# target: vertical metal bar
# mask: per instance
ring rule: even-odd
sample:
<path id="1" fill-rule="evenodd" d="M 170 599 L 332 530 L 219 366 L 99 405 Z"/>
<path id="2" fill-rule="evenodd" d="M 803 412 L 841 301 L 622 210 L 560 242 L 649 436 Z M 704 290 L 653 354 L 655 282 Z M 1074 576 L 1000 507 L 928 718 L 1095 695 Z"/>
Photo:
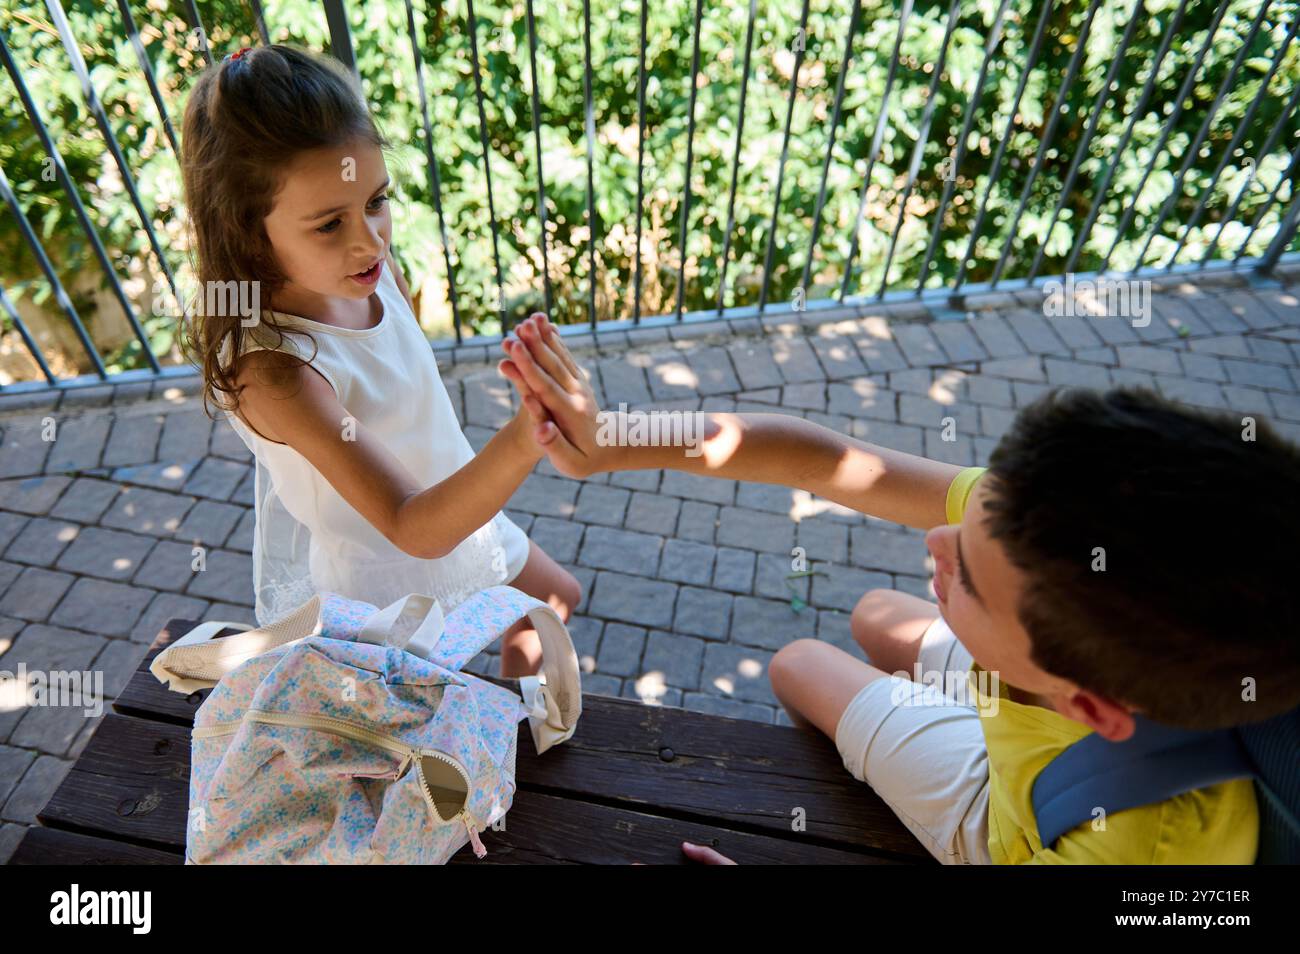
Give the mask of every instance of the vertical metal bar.
<path id="1" fill-rule="evenodd" d="M 47 129 L 11 54 L 2 32 L 0 32 L 0 60 L 17 89 L 28 118 L 53 165 L 58 179 L 71 202 L 73 210 L 118 301 L 151 370 L 156 374 L 160 368 L 146 335 L 109 259 L 108 255 L 87 213 L 76 186 L 72 180 L 61 155 Z"/>
<path id="2" fill-rule="evenodd" d="M 1088 41 L 1088 35 L 1092 30 L 1092 21 L 1102 0 L 1092 0 L 1083 19 L 1083 29 L 1079 31 L 1079 39 L 1075 41 L 1073 54 L 1057 89 L 1047 121 L 1047 126 L 1038 138 L 1038 150 L 1020 193 L 1020 199 L 1003 243 L 997 264 L 993 266 L 993 276 L 989 281 L 989 288 L 995 288 L 1001 278 L 1023 216 L 1036 180 L 1047 158 L 1047 148 L 1051 144 L 1061 117 L 1061 109 L 1078 73 Z M 1008 121 L 1006 134 L 1009 139 L 1011 133 L 1011 122 Z"/>
<path id="3" fill-rule="evenodd" d="M 463 336 L 454 271 L 450 254 L 450 247 L 441 194 L 439 166 L 434 152 L 427 97 L 423 75 L 423 63 L 411 0 L 405 0 L 408 34 L 414 65 L 415 76 L 423 126 L 426 169 L 435 207 L 448 282 L 449 300 L 452 311 L 454 335 L 458 344 L 462 342 Z"/>
<path id="4" fill-rule="evenodd" d="M 259 36 L 263 45 L 270 45 L 271 41 L 267 27 L 262 3 L 258 0 L 251 0 L 251 5 L 254 15 Z"/>
<path id="5" fill-rule="evenodd" d="M 1153 149 L 1138 186 L 1132 192 L 1133 199 L 1127 206 L 1110 247 L 1102 261 L 1098 272 L 1107 271 L 1110 260 L 1122 237 L 1129 227 L 1136 212 L 1137 197 L 1141 195 L 1150 176 L 1154 170 L 1156 161 L 1183 112 L 1189 94 L 1220 25 L 1233 0 L 1221 0 L 1220 5 L 1193 62 L 1179 89 L 1173 110 L 1165 121 L 1161 135 Z"/>
<path id="6" fill-rule="evenodd" d="M 1296 106 L 1300 101 L 1300 84 L 1296 84 L 1290 99 L 1280 114 L 1264 144 L 1258 152 L 1255 161 L 1254 169 L 1269 156 L 1284 128 L 1293 120 Z M 1198 265 L 1203 268 L 1213 255 L 1228 223 L 1233 220 L 1243 199 L 1255 180 L 1254 170 L 1239 191 L 1219 223 L 1219 228 Z"/>
<path id="7" fill-rule="evenodd" d="M 1279 178 L 1270 192 L 1268 200 L 1261 207 L 1253 218 L 1249 229 L 1238 248 L 1234 256 L 1233 263 L 1238 262 L 1243 256 L 1247 245 L 1256 232 L 1264 217 L 1276 202 L 1283 182 L 1294 181 L 1293 177 L 1300 168 L 1300 141 L 1296 146 L 1292 151 L 1290 162 L 1286 170 Z"/>
<path id="8" fill-rule="evenodd" d="M 1269 5 L 1269 0 L 1265 0 L 1252 23 L 1248 36 L 1241 46 L 1228 73 L 1224 78 L 1214 100 L 1207 111 L 1196 136 L 1186 151 L 1173 185 L 1162 206 L 1155 223 L 1148 232 L 1147 237 L 1133 271 L 1141 267 L 1152 242 L 1182 192 L 1183 181 L 1210 129 L 1218 109 L 1228 91 L 1233 87 L 1238 73 L 1247 56 L 1249 48 L 1258 33 Z"/>
<path id="9" fill-rule="evenodd" d="M 0 285 L 0 306 L 10 317 L 31 356 L 38 366 L 47 383 L 51 385 L 57 385 L 58 380 L 49 367 L 42 354 L 37 343 L 28 330 L 21 317 L 2 287 Z"/>
<path id="10" fill-rule="evenodd" d="M 850 225 L 850 250 L 845 262 L 839 297 L 840 302 L 847 296 L 859 245 L 858 238 L 859 229 L 865 213 L 866 199 L 878 153 L 881 147 L 887 118 L 888 104 L 900 57 L 901 45 L 913 6 L 913 0 L 904 0 L 888 69 L 885 87 L 881 101 L 859 198 L 856 213 Z"/>
<path id="11" fill-rule="evenodd" d="M 77 75 L 86 101 L 113 157 L 137 214 L 146 233 L 155 256 L 167 280 L 173 295 L 179 299 L 173 274 L 164 256 L 149 215 L 142 204 L 135 181 L 119 148 L 105 112 L 91 82 L 88 69 L 64 13 L 60 0 L 46 0 L 47 9 L 54 23 L 74 71 Z"/>
<path id="12" fill-rule="evenodd" d="M 359 78 L 352 42 L 350 28 L 342 0 L 322 0 L 325 11 L 330 38 L 330 53 L 341 62 Z"/>
<path id="13" fill-rule="evenodd" d="M 499 241 L 498 228 L 495 212 L 489 158 L 489 145 L 477 43 L 477 23 L 472 0 L 467 0 L 467 28 L 471 49 L 471 64 L 476 93 L 477 110 L 491 231 L 494 264 L 497 283 L 496 305 L 502 335 L 507 334 L 505 307 L 505 288 L 499 253 Z"/>
<path id="14" fill-rule="evenodd" d="M 138 29 L 126 0 L 118 0 L 119 9 L 123 18 L 125 28 L 141 69 L 144 74 L 151 96 L 160 115 L 166 137 L 171 147 L 174 156 L 179 161 L 180 152 L 170 118 L 156 81 L 155 75 L 139 35 Z"/>
<path id="15" fill-rule="evenodd" d="M 1009 109 L 1006 124 L 991 165 L 983 196 L 980 202 L 966 251 L 962 258 L 952 290 L 954 294 L 962 285 L 971 260 L 987 210 L 987 204 L 1000 170 L 1003 157 L 1014 126 L 1015 117 L 1034 66 L 1038 59 L 1054 0 L 1045 0 L 1039 18 L 1029 53 Z"/>
<path id="16" fill-rule="evenodd" d="M 1300 17 L 1296 17 L 1293 22 L 1246 112 L 1237 125 L 1232 139 L 1224 151 L 1211 178 L 1211 182 L 1202 192 L 1201 197 L 1192 215 L 1186 222 L 1181 236 L 1169 261 L 1165 267 L 1167 271 L 1172 268 L 1193 230 L 1197 226 L 1225 168 L 1244 138 L 1245 134 L 1259 107 L 1269 92 L 1269 87 L 1300 25 Z"/>
<path id="17" fill-rule="evenodd" d="M 934 220 L 914 295 L 921 296 L 937 248 L 944 215 L 955 190 L 956 174 L 965 156 L 976 109 L 979 103 L 992 59 L 992 52 L 1002 37 L 1001 28 L 1011 0 L 1002 0 L 986 44 L 980 70 L 965 110 L 961 130 L 959 134 L 950 176 L 946 176 L 942 197 Z"/>
<path id="18" fill-rule="evenodd" d="M 827 188 L 829 171 L 839 126 L 846 81 L 851 68 L 853 56 L 853 41 L 857 32 L 861 13 L 861 0 L 853 0 L 836 87 L 832 115 L 808 249 L 800 282 L 805 294 L 810 282 L 811 271 L 820 232 Z"/>
<path id="19" fill-rule="evenodd" d="M 742 76 L 728 205 L 727 223 L 724 235 L 724 243 L 719 270 L 719 283 L 717 303 L 717 313 L 721 314 L 724 307 L 726 279 L 731 242 L 735 221 L 734 213 L 738 182 L 739 165 L 744 124 L 746 102 L 756 14 L 756 0 L 749 0 L 745 48 L 742 69 Z"/>
<path id="20" fill-rule="evenodd" d="M 1281 255 L 1296 233 L 1297 223 L 1300 218 L 1300 199 L 1293 198 L 1292 202 L 1287 212 L 1279 224 L 1279 228 L 1273 239 L 1259 263 L 1257 270 L 1262 273 L 1268 273 L 1276 264 Z"/>
<path id="21" fill-rule="evenodd" d="M 899 203 L 895 225 L 891 234 L 889 247 L 876 299 L 883 299 L 888 281 L 889 273 L 906 209 L 929 137 L 929 133 L 937 103 L 937 88 L 944 68 L 951 38 L 960 14 L 960 0 L 952 0 L 938 61 L 934 66 L 927 94 L 926 104 L 909 165 L 907 181 Z"/>
<path id="22" fill-rule="evenodd" d="M 546 199 L 540 131 L 540 109 L 536 53 L 537 47 L 533 0 L 527 0 L 526 10 L 531 78 L 531 109 L 537 171 L 538 209 L 543 267 L 544 300 L 546 311 L 549 315 L 552 309 L 552 291 L 549 269 Z"/>
<path id="23" fill-rule="evenodd" d="M 596 329 L 597 320 L 595 287 L 596 277 L 596 217 L 594 201 L 594 150 L 595 130 L 592 88 L 592 68 L 590 0 L 583 0 L 584 30 L 584 96 L 586 153 L 587 165 L 586 169 L 587 183 L 586 202 L 589 233 L 589 320 L 593 333 Z"/>
<path id="24" fill-rule="evenodd" d="M 1120 159 L 1131 138 L 1137 123 L 1146 108 L 1155 87 L 1161 65 L 1178 31 L 1188 0 L 1180 0 L 1179 5 L 1163 32 L 1163 37 L 1135 106 L 1128 119 L 1119 141 L 1111 152 L 1111 159 L 1096 190 L 1085 221 L 1076 238 L 1066 263 L 1065 273 L 1073 272 L 1083 247 L 1097 218 Z M 1225 10 L 1229 0 L 1225 0 L 1221 10 Z"/>
<path id="25" fill-rule="evenodd" d="M 637 98 L 638 134 L 636 225 L 636 260 L 634 284 L 634 307 L 633 324 L 639 325 L 641 314 L 641 303 L 643 272 L 642 235 L 644 204 L 643 190 L 645 131 L 645 108 L 647 33 L 647 0 L 640 0 L 640 34 L 638 64 L 638 89 Z"/>
<path id="26" fill-rule="evenodd" d="M 54 292 L 56 300 L 71 322 L 78 339 L 101 379 L 107 379 L 107 372 L 98 353 L 29 221 L 20 206 L 2 166 L 0 166 L 0 196 L 10 208 L 24 238 L 35 255 L 41 269 Z"/>
<path id="27" fill-rule="evenodd" d="M 809 0 L 803 0 L 799 30 L 799 43 L 794 62 L 780 157 L 778 163 L 778 170 L 772 216 L 767 239 L 762 282 L 758 307 L 759 314 L 764 313 L 769 289 L 779 210 L 794 108 L 798 87 L 799 76 L 806 48 L 807 23 L 810 5 Z M 905 0 L 909 5 L 913 0 Z"/>
<path id="28" fill-rule="evenodd" d="M 703 0 L 696 0 L 694 16 L 692 59 L 689 79 L 690 87 L 688 111 L 688 131 L 683 200 L 679 230 L 679 263 L 675 309 L 676 321 L 682 319 L 687 251 L 687 228 L 691 197 L 691 180 L 695 126 L 695 110 L 697 99 L 697 76 L 699 72 L 700 44 L 700 35 Z"/>
<path id="29" fill-rule="evenodd" d="M 185 11 L 191 32 L 198 35 L 200 51 L 206 65 L 211 66 L 213 62 L 211 54 L 209 41 L 200 16 L 195 0 L 185 0 Z"/>

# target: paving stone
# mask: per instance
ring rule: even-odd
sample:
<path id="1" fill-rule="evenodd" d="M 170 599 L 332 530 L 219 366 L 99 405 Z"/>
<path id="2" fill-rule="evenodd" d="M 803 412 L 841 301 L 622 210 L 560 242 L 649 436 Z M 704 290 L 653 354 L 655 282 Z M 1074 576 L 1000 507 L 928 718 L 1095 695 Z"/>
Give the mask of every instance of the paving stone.
<path id="1" fill-rule="evenodd" d="M 664 472 L 659 491 L 661 494 L 678 497 L 697 502 L 704 502 L 718 504 L 730 504 L 735 498 L 737 482 L 733 480 L 716 478 L 670 470 Z"/>
<path id="2" fill-rule="evenodd" d="M 1219 386 L 1211 382 L 1196 381 L 1180 377 L 1164 375 L 1156 375 L 1157 388 L 1164 396 L 1172 400 L 1195 406 L 1214 408 L 1222 407 L 1225 402 Z"/>
<path id="3" fill-rule="evenodd" d="M 227 420 L 219 420 L 213 424 L 209 451 L 212 455 L 246 463 L 252 461 L 253 457 L 243 440 Z M 453 387 L 452 382 L 448 382 L 449 395 L 457 395 L 461 393 L 459 386 Z M 463 411 L 458 415 L 458 420 L 463 420 Z M 457 386 L 460 382 L 454 382 Z"/>
<path id="4" fill-rule="evenodd" d="M 742 386 L 747 390 L 780 386 L 785 380 L 775 360 L 771 346 L 767 343 L 737 342 L 731 349 L 734 366 Z"/>
<path id="5" fill-rule="evenodd" d="M 206 552 L 204 568 L 193 574 L 186 592 L 198 597 L 241 605 L 252 605 L 254 600 L 252 580 L 252 563 L 249 555 L 225 550 L 210 550 Z"/>
<path id="6" fill-rule="evenodd" d="M 758 646 L 773 650 L 778 649 L 794 639 L 814 636 L 816 627 L 815 613 L 810 608 L 796 613 L 789 602 L 745 596 L 736 596 L 732 608 L 731 642 L 748 646 Z"/>
<path id="7" fill-rule="evenodd" d="M 1003 317 L 993 313 L 987 313 L 970 320 L 970 328 L 988 353 L 992 358 L 1015 357 L 1026 355 L 1025 347 Z"/>
<path id="8" fill-rule="evenodd" d="M 46 470 L 64 472 L 82 470 L 98 466 L 101 453 L 106 442 L 111 422 L 111 416 L 103 413 L 61 418 L 56 431 L 56 436 L 45 464 Z"/>
<path id="9" fill-rule="evenodd" d="M 796 526 L 796 545 L 804 549 L 810 561 L 823 562 L 847 562 L 849 550 L 849 527 L 824 517 L 806 516 L 799 520 Z"/>
<path id="10" fill-rule="evenodd" d="M 598 672 L 609 675 L 630 676 L 637 675 L 640 667 L 640 661 L 646 639 L 646 630 L 640 627 L 631 626 L 616 622 L 610 622 L 605 625 L 596 662 Z"/>
<path id="11" fill-rule="evenodd" d="M 654 628 L 667 628 L 672 621 L 677 587 L 670 583 L 609 571 L 598 571 L 595 576 L 594 585 L 588 588 L 590 614 L 601 618 L 632 623 Z"/>
<path id="12" fill-rule="evenodd" d="M 930 329 L 942 349 L 953 362 L 982 360 L 989 357 L 988 352 L 974 333 L 968 321 L 952 322 L 942 321 L 931 324 Z"/>
<path id="13" fill-rule="evenodd" d="M 1246 361 L 1233 358 L 1223 358 L 1222 364 L 1231 382 L 1242 385 L 1248 385 L 1284 391 L 1294 391 L 1295 384 L 1285 367 L 1263 363 L 1254 360 Z"/>
<path id="14" fill-rule="evenodd" d="M 0 450 L 0 478 L 37 475 L 42 473 L 53 442 L 44 440 L 45 430 L 38 417 L 32 424 L 11 424 L 5 428 Z"/>
<path id="15" fill-rule="evenodd" d="M 249 467 L 233 493 L 228 497 L 229 503 L 250 507 L 255 506 L 255 489 L 256 483 L 255 468 Z"/>
<path id="16" fill-rule="evenodd" d="M 156 414 L 116 415 L 101 460 L 101 465 L 113 467 L 144 463 L 156 460 L 156 450 L 166 415 Z"/>
<path id="17" fill-rule="evenodd" d="M 699 393 L 697 389 L 698 379 L 696 374 L 684 359 L 675 355 L 658 355 L 646 369 L 648 384 L 653 401 L 660 403 L 683 398 L 697 399 Z"/>
<path id="18" fill-rule="evenodd" d="M 87 527 L 82 529 L 59 558 L 55 566 L 58 570 L 116 580 L 127 580 L 135 574 L 154 544 L 154 539 L 135 534 L 95 527 Z"/>
<path id="19" fill-rule="evenodd" d="M 1094 327 L 1102 323 L 1101 319 L 1079 316 L 1061 316 L 1050 318 L 1050 328 L 1071 350 L 1097 347 L 1102 344 L 1102 339 Z"/>
<path id="20" fill-rule="evenodd" d="M 599 379 L 610 406 L 616 408 L 619 403 L 626 403 L 632 406 L 648 403 L 651 397 L 644 368 L 632 362 L 627 355 L 619 355 L 597 361 Z"/>
<path id="21" fill-rule="evenodd" d="M 794 383 L 825 380 L 826 373 L 818 361 L 815 352 L 807 340 L 801 337 L 773 339 L 770 345 L 774 361 L 785 383 Z"/>
<path id="22" fill-rule="evenodd" d="M 184 493 L 196 496 L 224 500 L 230 499 L 241 481 L 253 470 L 246 464 L 214 457 L 206 457 L 190 476 L 183 487 Z"/>
<path id="23" fill-rule="evenodd" d="M 776 698 L 772 691 L 767 672 L 773 654 L 747 647 L 728 644 L 712 644 L 705 646 L 700 683 L 705 693 L 718 693 L 724 697 L 745 702 L 755 702 L 772 705 L 776 705 Z"/>
<path id="24" fill-rule="evenodd" d="M 154 595 L 152 590 L 91 578 L 78 579 L 64 597 L 49 620 L 56 625 L 75 628 L 107 636 L 128 636 Z"/>
<path id="25" fill-rule="evenodd" d="M 724 507 L 720 513 L 717 540 L 720 545 L 731 546 L 760 551 L 788 553 L 793 545 L 794 525 L 790 518 L 742 508 Z"/>
<path id="26" fill-rule="evenodd" d="M 590 526 L 585 532 L 578 560 L 583 565 L 603 570 L 613 570 L 638 576 L 655 577 L 659 564 L 660 552 L 663 546 L 664 537 L 598 526 Z"/>
<path id="27" fill-rule="evenodd" d="M 23 569 L 21 565 L 4 561 L 0 561 L 0 595 L 3 595 L 10 585 L 21 573 Z"/>
<path id="28" fill-rule="evenodd" d="M 772 484 L 740 482 L 737 489 L 736 504 L 741 507 L 757 510 L 789 517 L 793 509 L 795 498 L 797 492 L 788 487 Z"/>
<path id="29" fill-rule="evenodd" d="M 1188 377 L 1218 381 L 1227 381 L 1227 374 L 1220 360 L 1212 355 L 1193 352 L 1177 352 L 1183 374 Z"/>
<path id="30" fill-rule="evenodd" d="M 164 462 L 193 461 L 204 457 L 208 452 L 213 423 L 198 407 L 166 413 L 156 453 L 158 460 Z"/>
<path id="31" fill-rule="evenodd" d="M 176 530 L 174 536 L 179 540 L 202 544 L 209 547 L 217 547 L 222 545 L 247 511 L 243 508 L 209 500 L 199 500 L 188 512 Z"/>
<path id="32" fill-rule="evenodd" d="M 103 672 L 103 691 L 107 697 L 115 698 L 122 692 L 130 678 L 137 670 L 148 651 L 148 647 L 128 640 L 119 640 L 115 639 L 108 642 L 92 664 L 92 669 Z"/>
<path id="33" fill-rule="evenodd" d="M 749 551 L 721 546 L 717 551 L 713 582 L 714 589 L 741 593 L 748 593 L 752 590 L 755 571 L 755 554 Z"/>
<path id="34" fill-rule="evenodd" d="M 833 414 L 843 414 L 853 418 L 872 418 L 896 423 L 896 396 L 881 379 L 863 377 L 851 382 L 834 382 L 827 386 L 827 410 Z"/>
<path id="35" fill-rule="evenodd" d="M 225 542 L 225 548 L 246 552 L 251 552 L 254 540 L 256 521 L 255 509 L 248 508 L 244 510 L 238 525 Z"/>
<path id="36" fill-rule="evenodd" d="M 71 575 L 29 566 L 11 583 L 0 602 L 0 614 L 32 621 L 44 621 L 74 581 Z"/>
<path id="37" fill-rule="evenodd" d="M 1190 339 L 1188 343 L 1189 348 L 1194 352 L 1221 356 L 1246 358 L 1250 357 L 1249 345 L 1245 337 L 1241 335 L 1228 335 Z"/>
<path id="38" fill-rule="evenodd" d="M 203 619 L 245 624 L 252 626 L 257 625 L 253 608 L 247 605 L 226 603 L 212 603 Z"/>
<path id="39" fill-rule="evenodd" d="M 666 686 L 681 689 L 695 689 L 699 688 L 702 663 L 706 644 L 704 640 L 683 636 L 678 633 L 655 630 L 648 634 L 640 667 L 640 679 L 657 672 Z"/>
<path id="40" fill-rule="evenodd" d="M 714 563 L 717 552 L 715 547 L 695 542 L 669 538 L 664 544 L 659 572 L 659 578 L 682 583 L 700 585 L 708 585 L 713 575 Z"/>
<path id="41" fill-rule="evenodd" d="M 799 384 L 788 385 L 783 388 L 781 406 L 785 408 L 796 408 L 822 411 L 826 406 L 826 385 L 821 382 L 807 382 Z"/>
<path id="42" fill-rule="evenodd" d="M 1024 344 L 1031 355 L 1050 353 L 1059 353 L 1068 349 L 1055 333 L 1048 320 L 1039 313 L 1027 311 L 1016 311 L 1003 314 L 1004 318 L 1017 336 Z"/>
<path id="43" fill-rule="evenodd" d="M 1059 359 L 1051 357 L 1045 357 L 1044 364 L 1049 384 L 1056 385 L 1099 389 L 1107 389 L 1110 385 L 1110 370 L 1102 366 Z"/>
<path id="44" fill-rule="evenodd" d="M 547 515 L 559 518 L 573 518 L 576 510 L 576 500 L 579 484 L 573 480 L 545 477 L 534 474 L 527 478 L 510 499 L 509 506 L 514 509 L 539 515 Z"/>
<path id="45" fill-rule="evenodd" d="M 605 623 L 601 620 L 580 614 L 571 617 L 566 623 L 579 660 L 579 666 L 582 673 L 594 672 L 599 643 Z"/>
<path id="46" fill-rule="evenodd" d="M 36 759 L 37 753 L 31 750 L 0 744 L 0 805 L 4 804 L 26 771 Z"/>
<path id="47" fill-rule="evenodd" d="M 585 528 L 583 524 L 568 520 L 559 520 L 548 517 L 540 516 L 534 519 L 530 534 L 531 539 L 557 562 L 570 563 L 577 559 L 579 545 Z"/>
<path id="48" fill-rule="evenodd" d="M 965 379 L 962 385 L 962 390 L 967 398 L 980 404 L 1004 407 L 1011 407 L 1013 403 L 1012 389 L 1010 383 L 1003 379 L 972 375 Z"/>
<path id="49" fill-rule="evenodd" d="M 980 429 L 983 434 L 994 437 L 1000 437 L 1011 428 L 1017 416 L 1014 412 L 1006 409 L 987 406 L 980 406 Z"/>
<path id="50" fill-rule="evenodd" d="M 465 415 L 466 423 L 478 425 L 496 430 L 503 426 L 514 416 L 513 397 L 513 386 L 509 381 L 492 376 L 476 375 L 463 380 Z"/>
<path id="51" fill-rule="evenodd" d="M 145 611 L 136 622 L 130 634 L 130 640 L 147 646 L 151 645 L 167 622 L 172 619 L 186 619 L 196 621 L 201 621 L 207 618 L 209 605 L 207 601 L 176 593 L 160 592 L 155 594 Z"/>
<path id="52" fill-rule="evenodd" d="M 853 437 L 879 446 L 919 455 L 923 453 L 923 432 L 921 428 L 910 425 L 900 425 L 885 421 L 859 419 L 853 421 L 850 432 Z"/>
<path id="53" fill-rule="evenodd" d="M 831 565 L 825 568 L 825 574 L 815 575 L 812 580 L 811 603 L 820 608 L 831 608 L 850 613 L 863 595 L 870 590 L 890 587 L 892 582 L 888 574 L 839 565 Z"/>
<path id="54" fill-rule="evenodd" d="M 50 516 L 89 524 L 97 522 L 119 491 L 119 485 L 108 481 L 82 477 L 73 481 L 50 511 Z"/>
<path id="55" fill-rule="evenodd" d="M 687 354 L 687 362 L 697 379 L 697 389 L 701 394 L 708 395 L 737 392 L 741 386 L 733 370 L 731 361 L 725 348 L 702 348 Z"/>
<path id="56" fill-rule="evenodd" d="M 676 536 L 685 539 L 706 543 L 715 543 L 716 532 L 719 521 L 719 506 L 703 503 L 687 499 L 682 502 L 680 516 L 678 520 Z"/>
<path id="57" fill-rule="evenodd" d="M 914 367 L 945 364 L 950 360 L 926 325 L 916 324 L 899 324 L 892 329 L 894 341 L 910 364 Z"/>
<path id="58" fill-rule="evenodd" d="M 35 515 L 43 515 L 48 514 L 60 496 L 72 482 L 70 478 L 63 476 L 41 476 L 0 481 L 0 509 Z"/>
<path id="59" fill-rule="evenodd" d="M 48 755 L 40 755 L 28 769 L 21 781 L 0 809 L 0 817 L 6 821 L 30 825 L 36 823 L 36 813 L 42 809 L 64 778 L 73 763 Z"/>
<path id="60" fill-rule="evenodd" d="M 590 694 L 619 697 L 622 691 L 623 680 L 618 677 L 596 673 L 583 676 L 583 691 Z"/>
<path id="61" fill-rule="evenodd" d="M 682 504 L 680 499 L 635 490 L 631 495 L 623 522 L 625 529 L 649 533 L 671 533 L 677 524 Z"/>
<path id="62" fill-rule="evenodd" d="M 1014 402 L 1017 408 L 1022 408 L 1038 400 L 1050 392 L 1053 389 L 1045 385 L 1023 381 L 1012 381 Z"/>
<path id="63" fill-rule="evenodd" d="M 852 637 L 851 624 L 851 614 L 834 610 L 822 610 L 817 613 L 817 638 L 843 650 L 856 658 L 860 658 L 865 655 Z"/>
<path id="64" fill-rule="evenodd" d="M 102 526 L 158 536 L 169 536 L 175 533 L 185 515 L 195 503 L 195 498 L 139 487 L 125 487 L 114 501 L 112 506 L 100 521 Z"/>
<path id="65" fill-rule="evenodd" d="M 576 519 L 584 523 L 593 523 L 616 527 L 622 527 L 626 510 L 632 493 L 625 489 L 598 484 L 584 483 L 580 488 L 577 499 Z"/>
<path id="66" fill-rule="evenodd" d="M 878 373 L 901 369 L 908 367 L 908 361 L 896 344 L 885 326 L 881 336 L 870 333 L 854 336 L 853 341 L 867 369 L 873 373 Z"/>
<path id="67" fill-rule="evenodd" d="M 678 632 L 714 640 L 725 640 L 728 634 L 733 598 L 728 594 L 698 587 L 684 586 L 679 589 L 673 629 Z"/>
<path id="68" fill-rule="evenodd" d="M 81 529 L 77 524 L 41 517 L 29 519 L 4 552 L 6 559 L 12 562 L 50 567 L 66 549 L 76 538 Z"/>
<path id="69" fill-rule="evenodd" d="M 810 338 L 809 342 L 825 371 L 825 377 L 830 380 L 859 377 L 866 374 L 868 370 L 851 337 L 839 335 L 827 335 L 819 334 Z"/>

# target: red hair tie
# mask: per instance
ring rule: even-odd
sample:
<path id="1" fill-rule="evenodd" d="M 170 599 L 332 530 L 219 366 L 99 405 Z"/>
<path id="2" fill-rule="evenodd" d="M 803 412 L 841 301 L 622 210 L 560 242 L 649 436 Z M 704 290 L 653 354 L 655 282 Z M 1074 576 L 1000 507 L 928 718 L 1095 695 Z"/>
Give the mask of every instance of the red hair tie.
<path id="1" fill-rule="evenodd" d="M 244 47 L 233 53 L 226 56 L 224 60 L 237 60 L 242 57 L 244 53 L 251 51 L 253 47 Z"/>

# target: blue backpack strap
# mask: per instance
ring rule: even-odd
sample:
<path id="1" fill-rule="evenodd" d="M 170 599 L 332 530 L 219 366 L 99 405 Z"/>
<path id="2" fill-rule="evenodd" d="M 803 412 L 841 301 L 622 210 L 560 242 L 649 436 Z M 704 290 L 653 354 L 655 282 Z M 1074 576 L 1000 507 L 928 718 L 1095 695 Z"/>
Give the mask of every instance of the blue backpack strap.
<path id="1" fill-rule="evenodd" d="M 1257 798 L 1260 818 L 1260 844 L 1257 864 L 1300 864 L 1300 709 L 1295 709 L 1271 719 L 1238 727 L 1237 732 L 1255 769 Z"/>
<path id="2" fill-rule="evenodd" d="M 1135 715 L 1136 732 L 1125 742 L 1111 742 L 1093 732 L 1066 748 L 1041 771 L 1034 782 L 1031 795 L 1041 843 L 1050 848 L 1064 834 L 1090 818 L 1099 806 L 1109 815 L 1133 807 L 1154 803 L 1198 788 L 1256 774 L 1233 730 L 1201 731 L 1169 727 Z"/>

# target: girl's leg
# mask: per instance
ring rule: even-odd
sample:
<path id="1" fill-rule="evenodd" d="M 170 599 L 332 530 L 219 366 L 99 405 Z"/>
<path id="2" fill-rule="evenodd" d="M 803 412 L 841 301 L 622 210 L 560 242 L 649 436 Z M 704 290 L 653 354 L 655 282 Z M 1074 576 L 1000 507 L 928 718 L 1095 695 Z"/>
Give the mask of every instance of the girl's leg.
<path id="1" fill-rule="evenodd" d="M 548 603 L 566 623 L 582 598 L 582 589 L 577 579 L 555 561 L 533 541 L 529 539 L 529 555 L 523 568 L 509 584 L 533 597 Z M 513 625 L 502 637 L 501 646 L 500 675 L 504 678 L 515 678 L 536 673 L 541 666 L 542 652 L 540 640 L 535 630 L 526 618 Z"/>

